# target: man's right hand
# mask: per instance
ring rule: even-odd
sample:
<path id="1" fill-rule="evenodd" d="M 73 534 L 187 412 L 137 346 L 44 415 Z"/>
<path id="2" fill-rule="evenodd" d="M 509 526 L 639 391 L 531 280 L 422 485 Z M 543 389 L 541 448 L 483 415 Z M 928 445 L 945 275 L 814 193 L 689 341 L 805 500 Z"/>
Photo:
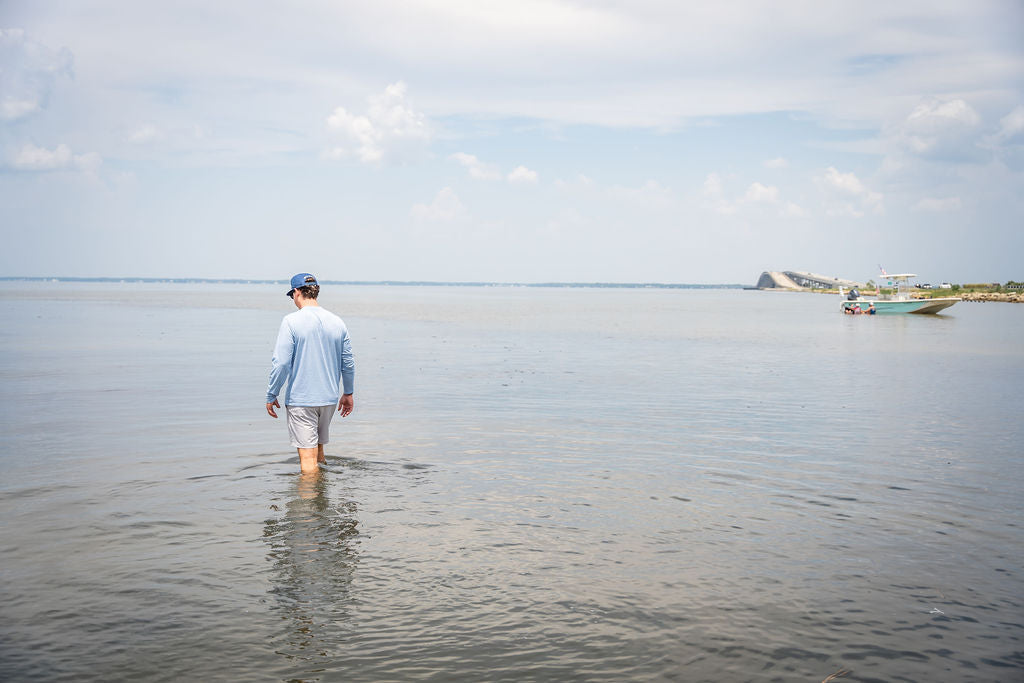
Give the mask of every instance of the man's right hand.
<path id="1" fill-rule="evenodd" d="M 266 408 L 269 415 L 274 418 L 277 418 L 278 416 L 274 409 L 275 407 L 280 408 L 280 404 L 276 398 L 272 403 L 267 403 Z"/>

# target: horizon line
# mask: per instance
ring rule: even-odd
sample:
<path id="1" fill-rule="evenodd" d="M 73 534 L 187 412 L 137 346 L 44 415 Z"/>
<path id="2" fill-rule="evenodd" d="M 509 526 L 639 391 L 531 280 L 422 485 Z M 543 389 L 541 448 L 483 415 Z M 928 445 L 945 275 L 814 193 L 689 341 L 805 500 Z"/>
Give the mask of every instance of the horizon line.
<path id="1" fill-rule="evenodd" d="M 320 284 L 337 285 L 354 285 L 365 286 L 372 285 L 395 286 L 469 286 L 545 287 L 658 288 L 668 289 L 677 288 L 742 288 L 750 285 L 738 283 L 694 283 L 571 281 L 523 282 L 480 281 L 388 280 L 321 280 Z M 179 283 L 246 284 L 288 284 L 288 279 L 238 278 L 175 277 L 55 276 L 0 276 L 0 281 L 53 282 L 136 283 Z"/>

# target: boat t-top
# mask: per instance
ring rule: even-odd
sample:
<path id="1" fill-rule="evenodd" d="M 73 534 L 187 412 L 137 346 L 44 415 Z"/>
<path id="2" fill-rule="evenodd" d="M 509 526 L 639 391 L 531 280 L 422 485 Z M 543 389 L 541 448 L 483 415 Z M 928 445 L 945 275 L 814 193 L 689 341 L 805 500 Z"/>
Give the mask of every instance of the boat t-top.
<path id="1" fill-rule="evenodd" d="M 934 314 L 951 306 L 961 300 L 957 297 L 941 297 L 916 299 L 911 297 L 909 280 L 918 276 L 914 274 L 882 274 L 882 279 L 887 280 L 892 293 L 885 295 L 879 295 L 877 290 L 874 298 L 864 298 L 856 288 L 847 293 L 840 287 L 840 294 L 842 298 L 841 309 L 844 313 L 859 308 L 861 312 L 867 312 L 872 305 L 876 313 L 901 313 Z"/>

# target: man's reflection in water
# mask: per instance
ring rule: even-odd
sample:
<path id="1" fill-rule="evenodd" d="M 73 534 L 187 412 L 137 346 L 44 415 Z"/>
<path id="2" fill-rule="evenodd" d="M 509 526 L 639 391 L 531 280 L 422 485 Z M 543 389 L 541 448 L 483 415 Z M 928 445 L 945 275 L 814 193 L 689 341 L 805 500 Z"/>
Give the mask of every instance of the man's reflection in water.
<path id="1" fill-rule="evenodd" d="M 264 538 L 269 544 L 269 558 L 274 564 L 274 586 L 270 592 L 276 596 L 283 619 L 287 622 L 285 629 L 275 641 L 275 650 L 312 676 L 330 664 L 333 652 L 344 641 L 350 602 L 349 590 L 358 556 L 355 547 L 358 537 L 355 503 L 348 501 L 330 501 L 328 495 L 329 472 L 320 471 L 299 475 L 294 491 L 289 492 L 290 499 L 277 514 L 277 518 L 265 521 Z"/>

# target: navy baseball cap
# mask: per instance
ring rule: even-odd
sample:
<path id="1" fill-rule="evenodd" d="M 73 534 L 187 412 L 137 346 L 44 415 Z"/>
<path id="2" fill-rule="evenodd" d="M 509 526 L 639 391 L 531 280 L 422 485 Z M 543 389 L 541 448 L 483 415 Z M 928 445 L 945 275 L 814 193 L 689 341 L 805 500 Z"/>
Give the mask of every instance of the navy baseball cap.
<path id="1" fill-rule="evenodd" d="M 290 283 L 291 289 L 285 295 L 291 297 L 295 289 L 303 286 L 314 285 L 318 285 L 316 278 L 310 273 L 300 273 L 292 276 Z"/>

